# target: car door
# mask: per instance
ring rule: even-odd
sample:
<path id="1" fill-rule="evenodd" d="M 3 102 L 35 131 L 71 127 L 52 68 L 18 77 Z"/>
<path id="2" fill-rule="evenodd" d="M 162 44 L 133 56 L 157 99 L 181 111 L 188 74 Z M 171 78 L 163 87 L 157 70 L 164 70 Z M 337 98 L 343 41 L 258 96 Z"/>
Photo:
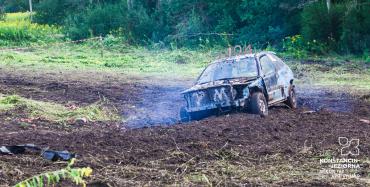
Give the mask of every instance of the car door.
<path id="1" fill-rule="evenodd" d="M 277 86 L 281 89 L 282 95 L 282 100 L 286 99 L 289 93 L 288 93 L 290 85 L 290 81 L 294 79 L 293 73 L 289 67 L 285 64 L 284 63 L 280 58 L 273 54 L 267 54 L 267 56 L 271 59 L 272 63 L 276 66 L 277 74 Z"/>
<path id="2" fill-rule="evenodd" d="M 269 103 L 272 103 L 280 99 L 281 98 L 281 94 L 277 94 L 279 93 L 279 88 L 277 84 L 278 79 L 275 65 L 267 55 L 264 55 L 259 58 L 259 59 L 261 67 L 262 78 L 263 78 L 266 88 L 268 95 L 268 99 Z"/>

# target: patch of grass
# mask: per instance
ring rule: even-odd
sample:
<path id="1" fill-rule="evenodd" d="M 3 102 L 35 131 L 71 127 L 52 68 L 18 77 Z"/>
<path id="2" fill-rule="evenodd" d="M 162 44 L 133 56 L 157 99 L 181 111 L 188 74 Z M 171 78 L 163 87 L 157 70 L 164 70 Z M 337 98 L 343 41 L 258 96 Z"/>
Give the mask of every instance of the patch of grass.
<path id="1" fill-rule="evenodd" d="M 85 107 L 75 108 L 70 108 L 59 104 L 48 102 L 38 101 L 30 99 L 23 98 L 16 95 L 9 96 L 0 96 L 0 111 L 10 110 L 19 107 L 24 108 L 29 118 L 38 118 L 59 123 L 64 123 L 73 122 L 78 119 L 85 119 L 90 122 L 101 121 L 116 121 L 121 120 L 121 116 L 113 109 L 105 106 L 107 101 L 102 101 Z"/>
<path id="2" fill-rule="evenodd" d="M 339 86 L 337 85 L 343 86 L 347 86 L 354 89 L 365 90 L 370 90 L 370 75 L 366 74 L 359 74 L 347 73 L 343 74 L 327 73 L 324 74 L 316 73 L 317 85 L 328 86 Z"/>
<path id="3" fill-rule="evenodd" d="M 0 99 L 0 104 L 7 105 L 14 105 L 21 102 L 21 98 L 19 96 L 15 95 L 10 95 L 12 96 L 8 96 Z"/>
<path id="4" fill-rule="evenodd" d="M 21 102 L 21 98 L 19 96 L 13 95 L 11 96 L 3 97 L 2 95 L 0 98 L 0 111 L 9 110 L 14 108 L 16 104 L 18 104 Z"/>
<path id="5" fill-rule="evenodd" d="M 182 77 L 190 77 L 195 78 L 202 70 L 206 65 L 216 59 L 218 53 L 214 51 L 197 51 L 185 49 L 179 49 L 171 50 L 167 49 L 157 50 L 152 50 L 141 47 L 125 47 L 116 49 L 105 46 L 103 50 L 103 56 L 101 56 L 101 49 L 98 42 L 90 42 L 82 44 L 52 45 L 45 47 L 32 48 L 24 51 L 8 51 L 0 52 L 0 64 L 18 69 L 26 68 L 31 70 L 34 69 L 38 70 L 42 69 L 46 70 L 61 69 L 59 70 L 78 69 L 85 70 L 89 69 L 93 70 L 116 71 L 127 73 L 137 73 L 147 75 L 164 75 Z"/>
<path id="6" fill-rule="evenodd" d="M 114 72 L 144 76 L 151 75 L 156 75 L 161 77 L 195 79 L 206 65 L 218 58 L 225 49 L 194 50 L 186 49 L 151 49 L 135 46 L 128 46 L 124 41 L 116 42 L 113 46 L 108 42 L 113 36 L 104 39 L 103 46 L 99 41 L 95 40 L 84 42 L 77 44 L 49 44 L 42 47 L 32 47 L 28 49 L 20 51 L 0 51 L 0 65 L 19 70 L 35 71 L 39 71 L 43 70 L 47 71 L 54 70 L 60 71 L 77 70 L 86 71 L 91 70 L 105 72 Z M 361 60 L 354 57 L 327 58 L 319 57 L 312 57 L 312 60 L 297 60 L 287 59 L 286 62 L 291 67 L 299 81 L 303 82 L 307 81 L 311 84 L 337 86 L 349 86 L 360 89 L 370 90 L 369 82 L 370 78 L 370 71 L 369 64 Z"/>
<path id="7" fill-rule="evenodd" d="M 329 61 L 322 61 L 310 63 L 302 63 L 298 61 L 289 61 L 287 62 L 297 77 L 299 82 L 322 86 L 347 87 L 356 90 L 370 90 L 370 68 L 366 63 L 362 62 L 351 62 Z"/>
<path id="8" fill-rule="evenodd" d="M 5 17 L 5 21 L 10 22 L 23 21 L 21 20 L 25 21 L 29 21 L 30 19 L 30 15 L 32 15 L 28 12 L 17 12 L 15 13 L 7 13 Z"/>

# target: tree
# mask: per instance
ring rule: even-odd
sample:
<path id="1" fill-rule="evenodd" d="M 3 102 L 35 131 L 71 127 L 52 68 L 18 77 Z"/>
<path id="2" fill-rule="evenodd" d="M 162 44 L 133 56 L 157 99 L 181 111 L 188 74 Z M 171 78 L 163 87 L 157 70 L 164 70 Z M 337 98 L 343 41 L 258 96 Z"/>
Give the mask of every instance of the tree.
<path id="1" fill-rule="evenodd" d="M 346 8 L 343 20 L 343 31 L 341 34 L 340 43 L 342 48 L 341 50 L 346 53 L 363 54 L 369 52 L 370 46 L 370 16 L 369 14 L 370 10 L 369 1 L 367 0 L 359 1 L 355 0 L 355 1 L 346 3 Z"/>
<path id="2" fill-rule="evenodd" d="M 289 7 L 296 7 L 301 2 L 297 1 L 282 0 L 284 1 L 276 0 L 269 0 L 265 1 L 253 0 L 243 0 L 241 7 L 238 11 L 241 19 L 241 27 L 239 31 L 240 35 L 238 39 L 250 43 L 256 44 L 260 47 L 265 47 L 269 44 L 276 44 L 280 42 L 285 37 L 289 35 L 293 35 L 298 33 L 299 26 L 295 22 L 299 13 L 299 9 L 291 8 Z"/>

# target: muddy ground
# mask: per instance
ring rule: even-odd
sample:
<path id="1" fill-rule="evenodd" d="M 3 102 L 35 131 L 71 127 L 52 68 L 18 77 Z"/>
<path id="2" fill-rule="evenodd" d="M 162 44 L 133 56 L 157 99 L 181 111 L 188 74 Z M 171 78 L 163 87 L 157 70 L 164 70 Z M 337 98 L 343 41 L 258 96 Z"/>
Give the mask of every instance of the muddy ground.
<path id="1" fill-rule="evenodd" d="M 93 168 L 93 175 L 88 181 L 91 186 L 135 186 L 180 185 L 244 186 L 369 186 L 370 124 L 365 121 L 370 119 L 370 105 L 364 101 L 347 93 L 326 88 L 303 85 L 299 88 L 299 109 L 291 110 L 283 106 L 270 108 L 269 116 L 265 118 L 245 113 L 234 113 L 222 116 L 209 118 L 184 124 L 178 122 L 177 112 L 183 101 L 179 93 L 186 87 L 190 85 L 192 81 L 167 81 L 152 77 L 138 77 L 121 74 L 91 76 L 92 72 L 76 76 L 74 72 L 31 73 L 10 71 L 0 68 L 0 93 L 5 94 L 16 94 L 37 100 L 49 101 L 65 104 L 88 105 L 102 98 L 108 99 L 124 116 L 123 122 L 77 124 L 61 127 L 46 121 L 35 121 L 36 127 L 20 127 L 18 123 L 23 114 L 21 109 L 0 114 L 0 145 L 11 145 L 31 143 L 57 150 L 67 150 L 79 154 L 76 166 Z M 62 168 L 66 163 L 46 161 L 34 154 L 15 155 L 0 155 L 0 186 L 8 186 L 37 174 Z M 319 172 L 327 166 L 319 164 L 319 158 L 341 158 L 338 137 L 346 137 L 360 140 L 360 155 L 356 157 L 360 160 L 361 167 L 354 172 L 361 177 L 357 179 L 332 178 Z M 73 184 L 65 183 L 67 187 Z"/>

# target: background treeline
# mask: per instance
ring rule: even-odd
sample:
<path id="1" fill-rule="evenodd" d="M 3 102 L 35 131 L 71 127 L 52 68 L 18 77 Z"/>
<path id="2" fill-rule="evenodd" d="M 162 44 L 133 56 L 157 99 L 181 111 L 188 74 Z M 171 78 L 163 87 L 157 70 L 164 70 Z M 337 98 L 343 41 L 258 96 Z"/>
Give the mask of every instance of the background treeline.
<path id="1" fill-rule="evenodd" d="M 370 47 L 370 0 L 235 0 L 104 0 L 33 0 L 35 12 L 34 21 L 41 24 L 49 24 L 61 26 L 66 37 L 73 39 L 78 39 L 108 34 L 122 37 L 128 42 L 135 44 L 159 44 L 165 46 L 187 47 L 222 46 L 241 44 L 251 44 L 258 48 L 274 48 L 289 51 L 298 55 L 309 53 L 318 54 L 326 54 L 334 52 L 341 54 L 368 54 Z M 3 12 L 16 12 L 28 10 L 28 0 L 0 0 L 0 6 Z"/>

